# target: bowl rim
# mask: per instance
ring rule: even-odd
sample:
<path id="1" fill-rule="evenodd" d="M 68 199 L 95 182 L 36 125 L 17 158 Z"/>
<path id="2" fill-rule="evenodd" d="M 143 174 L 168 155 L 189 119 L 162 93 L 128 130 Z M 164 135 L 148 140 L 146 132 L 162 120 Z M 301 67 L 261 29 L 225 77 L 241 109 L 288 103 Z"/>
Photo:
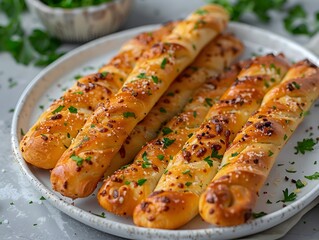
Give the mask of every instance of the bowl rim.
<path id="1" fill-rule="evenodd" d="M 73 8 L 72 8 L 50 7 L 50 6 L 44 3 L 40 0 L 26 0 L 27 3 L 34 6 L 35 8 L 39 9 L 44 12 L 48 13 L 63 14 L 76 14 L 81 13 L 84 11 L 95 12 L 103 10 L 108 8 L 113 5 L 118 4 L 119 4 L 126 1 L 132 1 L 130 0 L 111 0 L 108 2 L 100 3 L 102 4 L 88 6 Z"/>

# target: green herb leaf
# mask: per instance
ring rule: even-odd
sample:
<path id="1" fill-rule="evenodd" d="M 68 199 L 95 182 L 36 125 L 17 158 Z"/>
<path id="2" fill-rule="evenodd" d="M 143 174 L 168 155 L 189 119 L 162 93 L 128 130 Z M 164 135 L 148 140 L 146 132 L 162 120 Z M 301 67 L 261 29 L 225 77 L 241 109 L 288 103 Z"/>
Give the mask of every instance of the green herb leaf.
<path id="1" fill-rule="evenodd" d="M 292 85 L 297 89 L 300 89 L 300 85 L 294 81 L 293 83 L 292 81 Z"/>
<path id="2" fill-rule="evenodd" d="M 163 127 L 162 132 L 164 136 L 168 134 L 173 132 L 173 130 L 168 127 Z"/>
<path id="3" fill-rule="evenodd" d="M 299 178 L 296 182 L 296 188 L 299 189 L 305 187 L 305 185 Z"/>
<path id="4" fill-rule="evenodd" d="M 164 155 L 158 155 L 157 158 L 162 161 L 164 159 Z"/>
<path id="5" fill-rule="evenodd" d="M 168 61 L 167 58 L 164 58 L 161 63 L 160 67 L 162 68 L 160 69 L 165 69 L 165 67 Z"/>
<path id="6" fill-rule="evenodd" d="M 142 79 L 146 79 L 147 77 L 145 73 L 139 73 L 141 74 L 137 75 L 137 78 Z"/>
<path id="7" fill-rule="evenodd" d="M 192 186 L 192 182 L 187 182 L 185 184 L 188 188 L 191 184 Z"/>
<path id="8" fill-rule="evenodd" d="M 61 111 L 63 111 L 61 110 L 65 107 L 62 105 L 58 106 L 54 111 L 53 109 L 52 114 L 55 114 Z"/>
<path id="9" fill-rule="evenodd" d="M 204 158 L 204 160 L 211 168 L 213 166 L 213 162 L 210 158 L 210 156 L 206 156 L 208 157 Z"/>
<path id="10" fill-rule="evenodd" d="M 166 148 L 175 142 L 176 139 L 170 139 L 165 137 L 162 139 L 163 147 Z"/>
<path id="11" fill-rule="evenodd" d="M 314 150 L 313 148 L 316 143 L 313 138 L 309 138 L 307 139 L 303 139 L 302 142 L 297 142 L 297 146 L 294 147 L 296 150 L 295 154 L 302 153 L 300 154 L 305 154 L 306 151 L 310 151 Z"/>
<path id="12" fill-rule="evenodd" d="M 148 180 L 146 179 L 139 179 L 137 182 L 138 185 L 141 186 Z"/>
<path id="13" fill-rule="evenodd" d="M 252 215 L 254 219 L 262 217 L 268 214 L 264 212 L 254 213 L 253 211 Z"/>
<path id="14" fill-rule="evenodd" d="M 218 151 L 215 149 L 213 149 L 211 156 L 211 158 L 216 158 L 220 160 L 223 158 L 223 155 L 218 155 Z"/>
<path id="15" fill-rule="evenodd" d="M 83 163 L 83 161 L 84 159 L 76 155 L 74 154 L 76 153 L 73 153 L 70 158 L 76 162 L 77 166 L 81 167 Z"/>
<path id="16" fill-rule="evenodd" d="M 210 98 L 205 98 L 205 101 L 207 105 L 211 107 L 212 105 L 212 99 Z"/>
<path id="17" fill-rule="evenodd" d="M 160 112 L 165 113 L 167 112 L 165 108 L 161 107 L 160 110 Z"/>
<path id="18" fill-rule="evenodd" d="M 319 178 L 319 172 L 316 172 L 312 175 L 306 176 L 304 177 L 310 180 L 318 180 Z"/>
<path id="19" fill-rule="evenodd" d="M 158 84 L 159 80 L 157 76 L 152 75 L 151 77 L 154 83 L 157 84 Z"/>
<path id="20" fill-rule="evenodd" d="M 290 195 L 287 188 L 284 190 L 283 191 L 284 199 L 279 201 L 284 202 L 290 202 L 295 200 L 297 196 L 294 192 L 291 192 Z"/>
<path id="21" fill-rule="evenodd" d="M 71 105 L 68 109 L 70 113 L 77 113 L 78 111 L 76 110 L 78 109 L 72 106 Z"/>
<path id="22" fill-rule="evenodd" d="M 231 157 L 234 157 L 238 155 L 240 153 L 236 152 L 234 153 L 233 154 L 232 152 Z"/>
<path id="23" fill-rule="evenodd" d="M 131 117 L 136 118 L 135 113 L 133 112 L 124 112 L 123 115 L 124 118 L 128 118 Z"/>
<path id="24" fill-rule="evenodd" d="M 195 13 L 200 15 L 204 15 L 208 13 L 208 11 L 204 9 L 199 9 L 195 11 Z"/>

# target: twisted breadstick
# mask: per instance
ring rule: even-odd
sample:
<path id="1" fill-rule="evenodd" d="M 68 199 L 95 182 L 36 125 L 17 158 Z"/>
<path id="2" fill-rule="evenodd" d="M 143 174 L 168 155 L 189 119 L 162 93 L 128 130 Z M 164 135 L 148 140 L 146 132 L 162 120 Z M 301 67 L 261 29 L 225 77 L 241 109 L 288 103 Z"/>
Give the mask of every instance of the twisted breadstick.
<path id="1" fill-rule="evenodd" d="M 186 223 L 198 214 L 198 206 L 199 196 L 216 173 L 223 154 L 228 145 L 232 142 L 233 138 L 245 123 L 251 113 L 255 111 L 259 106 L 264 95 L 271 87 L 279 83 L 288 68 L 288 63 L 280 56 L 268 55 L 266 56 L 257 58 L 248 66 L 241 71 L 235 83 L 224 93 L 219 102 L 214 105 L 209 111 L 202 125 L 186 143 L 169 164 L 167 168 L 167 173 L 163 174 L 154 192 L 139 205 L 136 208 L 133 215 L 135 224 L 146 227 L 174 229 L 179 227 Z M 183 174 L 188 171 L 190 174 Z"/>
<path id="2" fill-rule="evenodd" d="M 129 163 L 140 150 L 143 145 L 156 137 L 160 128 L 174 116 L 180 112 L 196 89 L 207 80 L 206 79 L 222 72 L 224 68 L 228 67 L 241 53 L 243 47 L 239 40 L 230 34 L 222 34 L 206 46 L 195 60 L 171 85 L 144 119 L 135 127 L 124 143 L 119 151 L 112 160 L 112 163 L 107 170 L 104 177 L 108 177 L 121 167 Z"/>
<path id="3" fill-rule="evenodd" d="M 190 102 L 185 107 L 184 111 L 179 115 L 173 118 L 169 123 L 165 125 L 160 136 L 147 144 L 139 153 L 135 158 L 134 163 L 122 170 L 115 172 L 112 176 L 105 180 L 97 196 L 100 205 L 105 209 L 119 215 L 132 215 L 135 207 L 138 204 L 153 191 L 156 186 L 159 179 L 163 173 L 171 157 L 177 153 L 192 133 L 196 130 L 203 120 L 209 109 L 209 104 L 214 104 L 235 79 L 239 71 L 239 67 L 236 65 L 219 77 L 206 78 L 206 83 L 196 91 Z M 242 52 L 243 47 L 239 40 L 233 38 L 231 46 L 237 48 L 239 53 L 232 57 L 235 57 Z M 204 53 L 210 54 L 209 50 Z M 235 58 L 231 58 L 233 61 Z"/>
<path id="4" fill-rule="evenodd" d="M 275 87 L 267 93 L 258 111 L 248 119 L 247 123 L 236 137 L 232 145 L 226 152 L 222 162 L 223 166 L 214 178 L 200 198 L 200 214 L 207 222 L 223 226 L 229 226 L 241 224 L 247 221 L 250 217 L 256 200 L 256 196 L 258 192 L 263 185 L 271 169 L 276 158 L 280 151 L 294 131 L 304 118 L 304 113 L 309 110 L 312 104 L 319 96 L 319 69 L 308 61 L 303 61 L 296 64 L 289 70 L 282 83 Z"/>
<path id="5" fill-rule="evenodd" d="M 137 60 L 143 52 L 161 39 L 170 33 L 175 25 L 175 23 L 171 23 L 152 33 L 143 33 L 132 39 L 125 44 L 117 55 L 107 64 L 102 67 L 98 73 L 86 76 L 78 80 L 72 87 L 67 90 L 61 98 L 52 103 L 50 107 L 40 116 L 38 120 L 25 135 L 21 141 L 20 146 L 21 151 L 24 158 L 27 162 L 39 168 L 50 169 L 54 167 L 59 159 L 65 151 L 71 144 L 73 138 L 75 138 L 79 131 L 83 126 L 87 119 L 97 107 L 99 103 L 103 102 L 117 92 L 123 84 L 128 75 L 132 70 Z"/>
<path id="6" fill-rule="evenodd" d="M 225 28 L 228 20 L 228 15 L 224 9 L 215 5 L 208 5 L 202 8 L 203 14 L 193 13 L 185 20 L 177 24 L 172 33 L 168 36 L 160 43 L 153 46 L 151 50 L 144 52 L 144 61 L 139 61 L 118 93 L 114 95 L 106 105 L 98 108 L 88 120 L 78 135 L 74 140 L 69 149 L 64 153 L 51 173 L 51 182 L 54 190 L 58 191 L 62 194 L 71 198 L 84 197 L 92 193 L 112 159 L 119 150 L 124 141 L 139 121 L 143 119 L 177 76 L 182 71 L 193 61 L 203 47 Z"/>

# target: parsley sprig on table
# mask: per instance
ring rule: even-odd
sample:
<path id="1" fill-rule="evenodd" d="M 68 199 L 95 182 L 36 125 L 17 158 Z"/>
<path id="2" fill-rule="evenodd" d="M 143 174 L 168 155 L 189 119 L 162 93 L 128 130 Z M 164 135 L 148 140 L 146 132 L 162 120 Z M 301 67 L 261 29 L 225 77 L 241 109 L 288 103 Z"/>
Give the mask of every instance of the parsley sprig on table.
<path id="1" fill-rule="evenodd" d="M 308 24 L 308 17 L 309 15 L 299 3 L 290 7 L 287 7 L 288 0 L 265 0 L 260 1 L 252 0 L 208 0 L 209 3 L 213 3 L 221 5 L 226 8 L 229 12 L 233 21 L 240 21 L 246 13 L 251 13 L 255 15 L 260 21 L 264 23 L 268 23 L 271 19 L 270 15 L 270 11 L 276 11 L 281 12 L 284 10 L 286 14 L 283 20 L 283 25 L 288 32 L 295 35 L 307 35 L 311 36 L 318 32 L 319 32 L 319 11 L 314 14 L 314 21 L 312 24 Z"/>
<path id="2" fill-rule="evenodd" d="M 23 0 L 0 0 L 0 13 L 2 12 L 6 15 L 8 19 L 8 23 L 5 25 L 0 25 L 0 52 L 6 52 L 10 53 L 17 62 L 26 65 L 33 63 L 37 66 L 45 66 L 59 58 L 63 53 L 57 51 L 60 45 L 60 41 L 51 37 L 45 32 L 41 30 L 37 29 L 33 30 L 29 36 L 22 27 L 21 22 L 21 15 L 25 8 L 25 4 Z"/>

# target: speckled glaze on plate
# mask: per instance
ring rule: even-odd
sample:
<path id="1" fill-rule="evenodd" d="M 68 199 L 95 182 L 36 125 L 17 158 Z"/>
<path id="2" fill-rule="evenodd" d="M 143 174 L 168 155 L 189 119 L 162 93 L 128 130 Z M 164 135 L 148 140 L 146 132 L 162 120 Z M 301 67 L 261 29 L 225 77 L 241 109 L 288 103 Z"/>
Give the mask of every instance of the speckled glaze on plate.
<path id="1" fill-rule="evenodd" d="M 296 155 L 294 147 L 304 138 L 319 137 L 318 121 L 319 115 L 318 101 L 284 148 L 278 158 L 265 185 L 261 191 L 254 212 L 266 211 L 267 215 L 239 226 L 222 228 L 209 225 L 202 221 L 198 216 L 189 223 L 178 230 L 170 230 L 148 229 L 134 226 L 131 219 L 112 215 L 104 212 L 97 202 L 95 194 L 86 198 L 73 201 L 62 196 L 51 189 L 48 171 L 37 169 L 29 165 L 23 160 L 19 148 L 22 130 L 26 131 L 35 121 L 42 111 L 42 106 L 47 107 L 53 99 L 61 95 L 64 88 L 72 85 L 77 74 L 87 74 L 94 71 L 115 53 L 125 41 L 142 31 L 150 31 L 157 26 L 146 26 L 111 35 L 91 42 L 72 51 L 45 69 L 31 82 L 22 95 L 17 105 L 12 124 L 12 144 L 14 153 L 23 173 L 50 203 L 65 213 L 81 222 L 99 230 L 122 237 L 140 239 L 230 239 L 257 233 L 272 227 L 291 217 L 305 207 L 319 195 L 319 180 L 307 180 L 304 176 L 319 172 L 319 159 L 317 160 L 319 152 L 318 143 L 315 147 L 314 151 L 308 152 L 304 155 Z M 302 47 L 288 40 L 263 30 L 243 24 L 231 23 L 228 29 L 245 42 L 246 50 L 243 58 L 250 57 L 254 54 L 276 53 L 283 52 L 289 59 L 296 61 L 307 58 L 319 66 L 319 60 L 311 53 Z M 283 199 L 283 190 L 287 188 L 291 192 L 296 189 L 295 184 L 291 182 L 292 179 L 306 181 L 307 185 L 297 193 L 297 199 L 283 207 L 283 203 L 277 201 Z"/>

